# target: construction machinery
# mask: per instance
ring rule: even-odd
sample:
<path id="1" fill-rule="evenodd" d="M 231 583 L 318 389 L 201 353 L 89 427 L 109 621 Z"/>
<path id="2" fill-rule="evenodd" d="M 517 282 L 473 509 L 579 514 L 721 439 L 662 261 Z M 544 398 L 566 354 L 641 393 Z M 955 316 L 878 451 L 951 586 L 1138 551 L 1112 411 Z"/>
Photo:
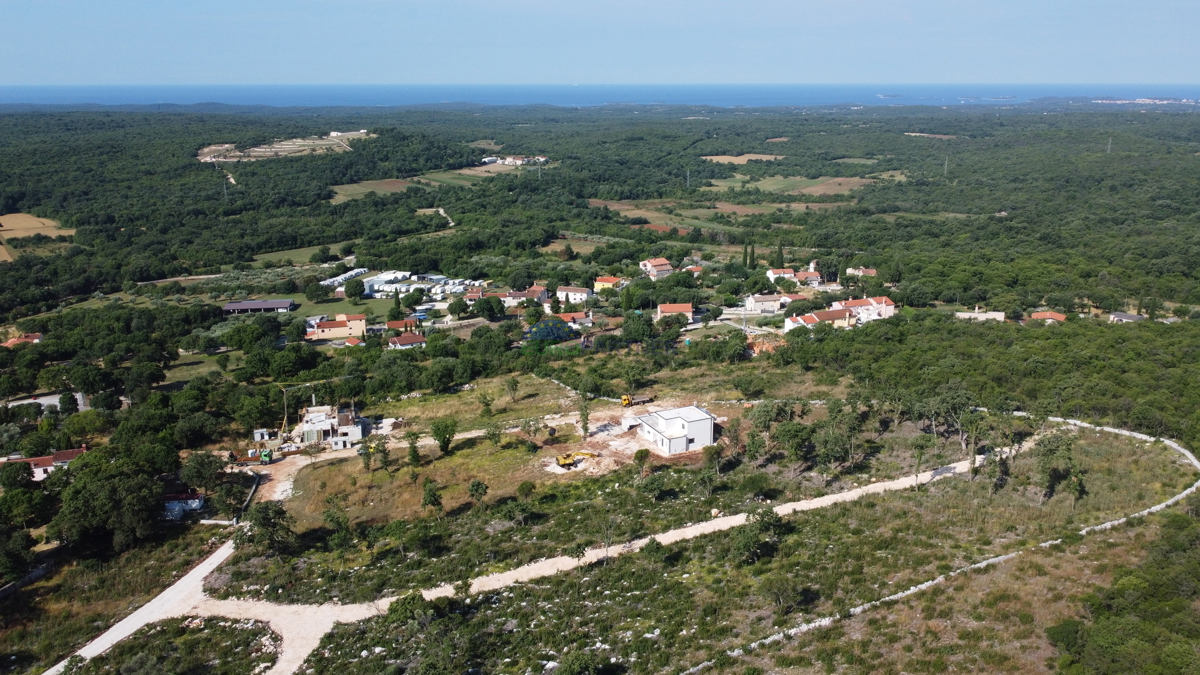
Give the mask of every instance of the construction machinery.
<path id="1" fill-rule="evenodd" d="M 573 468 L 575 464 L 579 459 L 590 458 L 597 458 L 599 455 L 589 452 L 580 451 L 556 456 L 556 462 L 559 467 L 566 469 Z"/>
<path id="2" fill-rule="evenodd" d="M 622 407 L 629 407 L 639 405 L 643 405 L 651 402 L 654 400 L 652 396 L 644 395 L 639 395 L 635 396 L 627 394 L 622 396 L 621 401 Z"/>

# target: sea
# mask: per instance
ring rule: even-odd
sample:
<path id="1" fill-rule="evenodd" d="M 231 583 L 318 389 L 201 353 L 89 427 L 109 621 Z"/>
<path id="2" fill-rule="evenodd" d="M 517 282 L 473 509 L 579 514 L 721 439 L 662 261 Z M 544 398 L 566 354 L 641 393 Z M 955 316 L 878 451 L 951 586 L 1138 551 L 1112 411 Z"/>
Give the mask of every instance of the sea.
<path id="1" fill-rule="evenodd" d="M 502 105 L 546 105 L 566 107 L 585 107 L 618 104 L 654 104 L 711 106 L 724 108 L 749 107 L 862 105 L 931 106 L 1006 106 L 1044 99 L 1066 98 L 1105 101 L 1158 101 L 1195 105 L 1200 98 L 1200 85 L 992 84 L 827 85 L 783 84 L 549 85 L 373 85 L 327 84 L 323 85 L 154 85 L 0 86 L 0 105 L 96 105 L 107 106 L 172 104 L 189 105 L 208 103 L 281 107 L 372 106 L 436 106 L 452 104 Z"/>

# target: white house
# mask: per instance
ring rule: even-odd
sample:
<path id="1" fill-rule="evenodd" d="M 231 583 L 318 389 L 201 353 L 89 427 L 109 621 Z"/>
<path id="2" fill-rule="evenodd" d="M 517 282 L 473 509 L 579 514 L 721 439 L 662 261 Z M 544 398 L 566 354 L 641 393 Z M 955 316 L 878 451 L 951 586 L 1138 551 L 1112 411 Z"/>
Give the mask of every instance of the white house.
<path id="1" fill-rule="evenodd" d="M 780 295 L 750 295 L 745 300 L 746 312 L 773 313 L 785 307 L 790 303 L 790 299 L 786 296 Z"/>
<path id="2" fill-rule="evenodd" d="M 796 280 L 796 273 L 794 269 L 788 268 L 782 268 L 780 269 L 772 269 L 768 270 L 766 275 L 770 281 L 775 282 L 779 279 L 787 279 Z"/>
<path id="3" fill-rule="evenodd" d="M 816 287 L 820 286 L 822 282 L 822 278 L 819 272 L 808 270 L 810 271 L 801 271 L 796 273 L 793 278 L 798 284 L 805 284 L 812 287 Z"/>
<path id="4" fill-rule="evenodd" d="M 637 418 L 639 425 L 639 435 L 651 443 L 654 451 L 659 455 L 670 456 L 700 449 L 713 443 L 715 417 L 707 411 L 694 405 L 680 408 L 655 412 Z"/>
<path id="5" fill-rule="evenodd" d="M 658 306 L 656 312 L 656 320 L 660 320 L 664 317 L 679 314 L 684 316 L 689 324 L 694 321 L 694 309 L 691 303 L 665 303 Z"/>
<path id="6" fill-rule="evenodd" d="M 652 258 L 640 262 L 639 266 L 642 271 L 653 280 L 657 280 L 668 276 L 675 271 L 668 260 L 664 258 Z"/>
<path id="7" fill-rule="evenodd" d="M 991 320 L 1005 322 L 1005 313 L 1001 311 L 995 311 L 989 312 L 983 311 L 977 306 L 974 312 L 955 312 L 955 317 L 961 319 L 979 321 L 981 322 Z"/>
<path id="8" fill-rule="evenodd" d="M 877 276 L 877 269 L 858 267 L 856 268 L 847 268 L 845 272 L 847 276 L 856 276 L 861 277 L 866 276 L 873 277 Z"/>
<path id="9" fill-rule="evenodd" d="M 363 438 L 369 430 L 370 423 L 357 417 L 352 411 L 337 410 L 332 406 L 315 406 L 306 408 L 302 422 L 298 425 L 296 430 L 304 444 L 329 442 L 333 450 L 348 449 Z"/>
<path id="10" fill-rule="evenodd" d="M 426 338 L 418 333 L 412 332 L 406 332 L 398 336 L 389 338 L 387 348 L 393 350 L 403 350 L 417 348 L 424 348 L 426 344 Z"/>
<path id="11" fill-rule="evenodd" d="M 845 309 L 850 311 L 856 318 L 858 324 L 881 319 L 885 319 L 894 316 L 896 304 L 891 299 L 885 296 L 872 297 L 855 300 L 836 301 L 831 304 L 830 309 L 837 310 Z"/>
<path id="12" fill-rule="evenodd" d="M 556 291 L 556 295 L 561 302 L 568 302 L 578 304 L 582 304 L 593 295 L 593 290 L 581 287 L 559 286 Z"/>
<path id="13" fill-rule="evenodd" d="M 1123 312 L 1113 312 L 1109 318 L 1109 323 L 1130 323 L 1142 321 L 1146 319 L 1144 315 L 1131 314 Z"/>

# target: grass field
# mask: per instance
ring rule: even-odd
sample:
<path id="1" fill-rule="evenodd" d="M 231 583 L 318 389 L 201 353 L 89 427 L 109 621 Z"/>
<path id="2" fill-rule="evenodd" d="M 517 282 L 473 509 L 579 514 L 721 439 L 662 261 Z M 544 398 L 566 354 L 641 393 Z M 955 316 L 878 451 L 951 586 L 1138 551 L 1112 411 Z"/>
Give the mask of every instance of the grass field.
<path id="1" fill-rule="evenodd" d="M 704 156 L 703 159 L 710 161 L 719 163 L 738 164 L 745 164 L 753 160 L 771 161 L 785 158 L 787 156 L 779 155 L 772 155 L 749 153 L 738 156 L 723 155 L 709 156 Z"/>
<path id="2" fill-rule="evenodd" d="M 497 144 L 495 140 L 491 139 L 483 139 L 472 142 L 466 144 L 469 146 L 495 152 L 500 150 L 503 146 L 503 144 Z"/>
<path id="3" fill-rule="evenodd" d="M 386 194 L 402 192 L 415 184 L 403 179 L 383 179 L 385 180 L 368 181 L 352 184 L 331 186 L 336 193 L 335 197 L 330 200 L 335 204 L 363 197 L 370 192 L 381 194 Z"/>
<path id="4" fill-rule="evenodd" d="M 290 258 L 294 262 L 298 264 L 303 263 L 307 263 L 313 254 L 319 250 L 320 246 L 312 246 L 303 248 L 279 251 L 261 254 L 254 256 L 254 261 L 263 261 L 268 260 L 275 261 L 279 261 Z M 339 242 L 327 245 L 331 251 L 338 251 L 341 245 L 349 242 Z M 352 243 L 357 240 L 351 240 Z"/>
<path id="5" fill-rule="evenodd" d="M 749 177 L 738 174 L 732 179 L 712 179 L 713 186 L 701 189 L 713 191 L 723 191 L 731 187 L 737 189 L 744 187 L 753 187 L 765 191 L 789 194 L 803 194 L 822 195 L 847 193 L 853 189 L 873 182 L 867 179 L 822 177 L 817 179 L 809 179 L 802 176 L 789 177 L 777 176 L 770 177 L 754 182 L 745 183 Z"/>

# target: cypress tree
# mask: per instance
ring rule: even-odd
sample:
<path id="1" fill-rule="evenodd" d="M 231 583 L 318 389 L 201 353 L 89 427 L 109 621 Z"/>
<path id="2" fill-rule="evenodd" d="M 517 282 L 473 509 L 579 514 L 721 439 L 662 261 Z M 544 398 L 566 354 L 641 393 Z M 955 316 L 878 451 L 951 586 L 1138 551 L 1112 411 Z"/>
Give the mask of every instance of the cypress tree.
<path id="1" fill-rule="evenodd" d="M 750 245 L 750 249 L 749 253 L 750 257 L 748 268 L 752 269 L 756 268 L 757 264 L 757 259 L 755 247 L 753 243 Z"/>

